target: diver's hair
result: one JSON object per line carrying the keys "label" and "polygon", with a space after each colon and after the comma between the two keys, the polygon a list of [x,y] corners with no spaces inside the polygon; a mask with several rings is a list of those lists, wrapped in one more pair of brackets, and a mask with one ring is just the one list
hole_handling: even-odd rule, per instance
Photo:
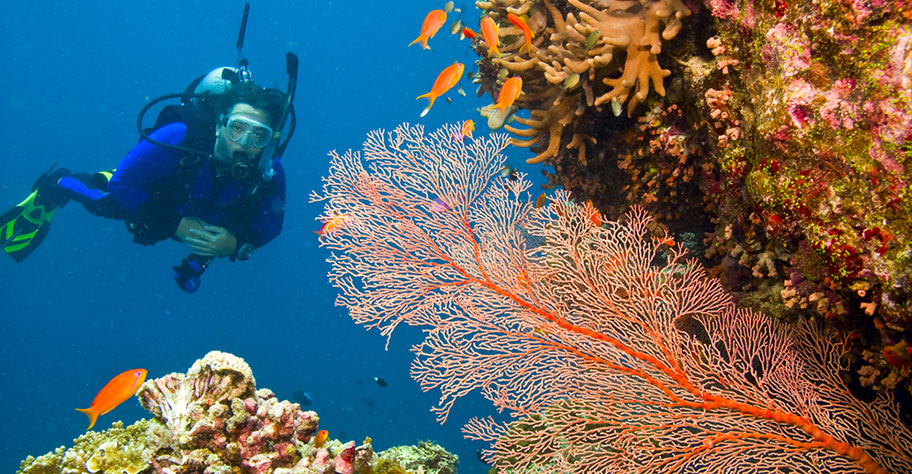
{"label": "diver's hair", "polygon": [[241,103],[247,104],[255,108],[263,110],[268,115],[268,124],[273,128],[277,127],[284,109],[286,99],[285,94],[275,89],[262,88],[252,83],[241,83],[232,86],[223,96],[219,102],[217,108],[218,115],[227,115],[236,104]]}

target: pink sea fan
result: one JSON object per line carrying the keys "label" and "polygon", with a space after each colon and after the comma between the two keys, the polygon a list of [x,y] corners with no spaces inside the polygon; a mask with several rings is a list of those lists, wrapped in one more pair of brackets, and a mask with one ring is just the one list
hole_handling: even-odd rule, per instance
{"label": "pink sea fan", "polygon": [[[731,297],[677,246],[669,247],[667,235],[656,237],[649,232],[651,220],[641,208],[630,211],[622,221],[594,223],[588,207],[575,203],[566,192],[556,191],[549,205],[535,209],[527,192],[530,184],[521,173],[516,180],[498,178],[508,140],[503,134],[457,142],[450,139],[454,125],[425,135],[423,127],[403,125],[390,132],[371,132],[360,152],[333,153],[322,194],[311,199],[324,202],[327,216],[346,212],[359,217],[359,225],[338,230],[321,243],[332,250],[330,279],[341,291],[337,304],[346,307],[355,321],[388,337],[401,323],[421,327],[426,338],[415,346],[411,373],[424,390],[441,390],[438,419],[445,422],[456,399],[476,389],[514,420],[505,426],[488,418],[474,418],[463,431],[469,437],[493,442],[489,457],[502,471],[565,473],[653,472],[819,472],[822,465],[830,472],[912,472],[912,431],[900,421],[894,401],[886,393],[867,403],[856,400],[839,376],[846,340],[834,339],[809,322],[794,328],[760,314],[735,309]],[[431,212],[426,204],[439,195],[460,196],[446,212]]]}

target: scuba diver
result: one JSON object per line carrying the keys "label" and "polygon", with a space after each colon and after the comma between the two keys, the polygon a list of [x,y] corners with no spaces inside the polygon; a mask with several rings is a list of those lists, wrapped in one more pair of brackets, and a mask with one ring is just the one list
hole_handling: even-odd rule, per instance
{"label": "scuba diver", "polygon": [[[77,201],[91,214],[124,221],[136,244],[151,245],[169,238],[185,243],[192,253],[174,268],[174,278],[183,291],[192,292],[199,287],[201,273],[217,257],[246,260],[254,250],[270,242],[281,232],[284,217],[285,177],[280,158],[294,131],[293,99],[297,73],[297,57],[289,52],[286,57],[289,82],[287,93],[257,86],[253,81],[245,59],[241,58],[237,68],[220,67],[194,81],[183,93],[166,95],[149,102],[139,113],[138,128],[142,138],[125,156],[115,170],[96,173],[75,173],[53,166],[36,181],[30,195],[0,218],[0,249],[19,262],[34,251],[47,234],[53,214],[71,200]],[[157,102],[180,97],[182,103],[163,107],[153,127],[144,130],[142,123],[145,113]],[[246,8],[237,47],[240,53],[247,16]],[[283,141],[282,131],[290,115],[289,129]]]}

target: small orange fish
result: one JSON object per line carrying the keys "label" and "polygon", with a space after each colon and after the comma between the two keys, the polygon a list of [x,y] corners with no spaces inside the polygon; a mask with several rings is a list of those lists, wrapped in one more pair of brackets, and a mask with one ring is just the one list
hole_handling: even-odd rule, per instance
{"label": "small orange fish", "polygon": [[314,440],[314,448],[318,448],[322,447],[328,438],[328,430],[321,430],[316,433]]}
{"label": "small orange fish", "polygon": [[587,217],[591,224],[597,227],[601,226],[603,222],[601,215],[597,208],[594,205],[591,200],[587,200],[584,206],[584,211]]}
{"label": "small orange fish", "polygon": [[671,237],[665,237],[663,238],[658,240],[659,245],[666,245],[670,247],[674,247],[675,246],[675,242],[673,238]]}
{"label": "small orange fish", "polygon": [[499,30],[496,24],[492,18],[486,15],[480,22],[480,27],[483,38],[489,50],[488,57],[496,53],[498,57],[502,57],[499,51]]}
{"label": "small orange fish", "polygon": [[473,30],[467,27],[464,27],[462,31],[463,35],[467,38],[471,40],[472,40],[477,37],[477,33],[473,31]]}
{"label": "small orange fish", "polygon": [[447,15],[445,11],[439,9],[430,11],[424,20],[419,36],[408,45],[410,46],[420,41],[424,49],[430,49],[427,45],[428,40],[434,36],[437,32],[446,22]]}
{"label": "small orange fish", "polygon": [[524,45],[520,47],[519,52],[522,53],[523,47],[527,48],[528,51],[531,55],[532,39],[534,38],[534,34],[531,30],[528,25],[523,19],[516,15],[512,13],[508,13],[506,18],[519,28],[523,33],[525,40]]}
{"label": "small orange fish", "polygon": [[475,122],[471,119],[467,119],[462,125],[460,130],[460,134],[462,138],[468,137],[472,137],[472,134],[475,128]]}
{"label": "small orange fish", "polygon": [[505,81],[498,94],[497,103],[493,105],[493,108],[500,109],[502,114],[506,114],[506,108],[512,105],[517,98],[522,94],[522,80],[520,76],[513,76]]}
{"label": "small orange fish", "polygon": [[420,95],[416,99],[427,97],[430,102],[426,109],[423,110],[419,117],[424,117],[429,111],[433,105],[436,98],[440,96],[456,85],[460,79],[464,71],[464,65],[457,62],[446,68],[438,75],[430,92]]}
{"label": "small orange fish", "polygon": [[905,340],[902,340],[898,343],[885,346],[883,353],[885,360],[894,367],[901,369],[912,367],[912,359],[910,356],[908,344]]}
{"label": "small orange fish", "polygon": [[328,235],[336,230],[342,226],[344,222],[347,218],[347,214],[339,214],[335,216],[324,221],[324,222],[320,229],[313,232],[319,235],[320,241],[324,237]]}
{"label": "small orange fish", "polygon": [[529,284],[530,280],[524,268],[522,271],[518,276],[517,274],[516,280],[518,285],[524,288],[528,288],[530,283]]}
{"label": "small orange fish", "polygon": [[146,369],[133,369],[124,372],[116,376],[107,383],[98,393],[92,402],[89,408],[76,410],[86,414],[89,418],[90,423],[87,430],[91,429],[97,421],[98,416],[103,415],[107,413],[134,395],[145,380],[147,373]]}

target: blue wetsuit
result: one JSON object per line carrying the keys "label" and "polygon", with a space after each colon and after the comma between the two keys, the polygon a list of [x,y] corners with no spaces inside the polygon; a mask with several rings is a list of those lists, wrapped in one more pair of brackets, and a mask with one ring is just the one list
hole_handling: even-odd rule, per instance
{"label": "blue wetsuit", "polygon": [[[229,177],[216,180],[212,164],[205,157],[197,165],[190,165],[190,173],[179,164],[184,152],[158,146],[142,140],[123,159],[109,180],[106,191],[93,188],[85,177],[73,176],[62,178],[59,182],[60,187],[69,191],[71,196],[93,214],[126,221],[136,243],[150,245],[173,236],[181,219],[185,217],[199,218],[206,223],[227,228],[237,239],[237,249],[248,243],[259,249],[274,238],[281,232],[284,216],[285,188],[285,174],[279,160],[273,159],[274,176],[268,183],[260,183],[260,190],[251,198],[248,185]],[[155,141],[182,146],[187,135],[187,127],[184,123],[174,122],[163,126],[149,135]]]}

